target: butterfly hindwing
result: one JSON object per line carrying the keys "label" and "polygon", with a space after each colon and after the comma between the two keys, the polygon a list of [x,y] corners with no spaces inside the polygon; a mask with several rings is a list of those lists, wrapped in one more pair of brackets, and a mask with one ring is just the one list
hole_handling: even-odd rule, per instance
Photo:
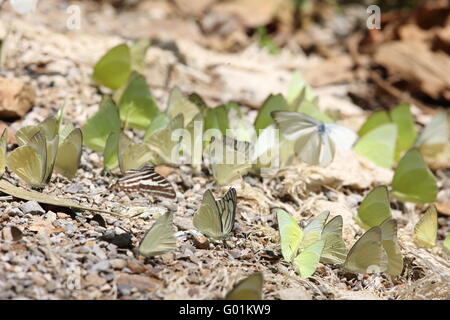
{"label": "butterfly hindwing", "polygon": [[320,261],[324,263],[336,264],[340,264],[344,263],[347,255],[347,250],[346,245],[342,237],[343,220],[341,216],[336,216],[327,223],[324,227],[322,231],[321,238],[325,242]]}
{"label": "butterfly hindwing", "polygon": [[297,223],[294,218],[285,211],[281,209],[276,209],[276,212],[279,229],[281,248],[282,253],[283,257],[286,261],[291,262],[296,256],[300,246],[303,236],[303,232]]}
{"label": "butterfly hindwing", "polygon": [[142,255],[148,257],[159,255],[163,254],[176,248],[176,239],[174,235],[172,224],[173,218],[173,213],[167,213],[158,218],[151,228],[147,232],[140,244],[139,243],[138,252]]}
{"label": "butterfly hindwing", "polygon": [[176,194],[171,184],[162,176],[155,172],[154,167],[146,166],[138,170],[132,170],[126,171],[124,176],[118,180],[117,184],[120,189],[126,191],[137,191],[150,194],[154,196],[172,199],[176,199]]}
{"label": "butterfly hindwing", "polygon": [[431,248],[436,245],[437,229],[438,224],[437,219],[437,213],[436,209],[433,204],[425,213],[419,221],[415,226],[414,230],[416,238],[416,242],[421,246],[427,248]]}
{"label": "butterfly hindwing", "polygon": [[230,292],[226,295],[225,300],[261,300],[262,296],[263,277],[261,273],[255,273],[242,280],[236,284]]}

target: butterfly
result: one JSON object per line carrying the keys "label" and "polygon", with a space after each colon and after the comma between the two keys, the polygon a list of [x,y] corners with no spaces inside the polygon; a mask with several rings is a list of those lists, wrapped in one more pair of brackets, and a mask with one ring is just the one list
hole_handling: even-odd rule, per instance
{"label": "butterfly", "polygon": [[81,128],[75,128],[74,129],[72,125],[68,125],[60,134],[59,144],[57,153],[55,161],[55,171],[61,174],[70,179],[74,178],[80,163],[81,158],[83,138]]}
{"label": "butterfly", "polygon": [[150,257],[163,254],[169,251],[176,249],[177,244],[172,225],[173,217],[173,213],[166,213],[158,218],[152,226],[147,232],[137,248],[138,253],[146,257]]}
{"label": "butterfly", "polygon": [[194,118],[201,110],[195,103],[191,101],[186,97],[183,94],[179,87],[175,85],[170,92],[169,96],[167,109],[166,113],[168,114],[170,118],[173,118],[179,114],[183,114],[186,123],[190,123]]}
{"label": "butterfly", "polygon": [[163,177],[156,172],[155,173],[154,167],[146,166],[138,170],[130,170],[125,172],[125,175],[118,180],[117,183],[118,188],[124,191],[138,191],[148,193],[154,196],[172,199],[176,199],[176,194],[171,184]]}
{"label": "butterfly", "polygon": [[358,209],[358,213],[355,219],[358,224],[366,230],[372,227],[380,225],[384,221],[392,216],[390,207],[388,190],[386,186],[378,186],[367,194],[367,195],[361,203]]}
{"label": "butterfly", "polygon": [[355,152],[359,155],[369,160],[378,166],[385,168],[390,168],[394,162],[395,156],[396,144],[398,133],[397,126],[391,122],[380,126],[368,132],[358,140],[355,146]]}
{"label": "butterfly", "polygon": [[424,128],[420,134],[416,141],[415,146],[421,149],[424,148],[431,148],[445,144],[449,141],[449,125],[447,112],[443,111],[438,112]]}
{"label": "butterfly", "polygon": [[320,262],[324,263],[335,264],[341,264],[345,261],[347,254],[347,248],[342,236],[343,221],[342,216],[336,216],[324,225],[321,235],[321,240],[324,240],[324,247],[320,258]]}
{"label": "butterfly", "polygon": [[228,292],[225,298],[227,300],[262,300],[262,295],[263,277],[262,273],[255,273],[239,281],[233,288],[233,289]]}
{"label": "butterfly", "polygon": [[382,230],[379,226],[375,226],[362,235],[351,248],[343,265],[344,269],[349,272],[366,274],[371,273],[378,273],[386,271],[388,264],[386,251],[384,250],[382,242]]}
{"label": "butterfly", "polygon": [[8,132],[7,128],[5,128],[0,138],[0,177],[4,174],[6,165],[6,152],[7,146]]}
{"label": "butterfly", "polygon": [[446,237],[443,242],[443,247],[445,252],[449,254],[450,254],[450,232]]}
{"label": "butterfly", "polygon": [[211,191],[209,189],[204,193],[202,202],[199,208],[195,213],[193,219],[193,224],[198,230],[207,236],[214,239],[222,239],[228,236],[232,232],[234,225],[236,212],[237,200],[236,190],[231,187],[222,199],[216,201]]}
{"label": "butterfly", "polygon": [[124,173],[131,170],[135,170],[140,168],[153,159],[153,155],[148,145],[144,142],[135,143],[123,133],[120,133],[118,140],[118,147],[117,151],[118,161],[119,167],[122,173]]}
{"label": "butterfly", "polygon": [[160,112],[160,111],[157,105],[146,81],[145,77],[136,72],[132,72],[121,96],[118,104],[119,106],[119,112],[121,120],[128,126],[134,128],[143,130],[147,129],[152,121]]}
{"label": "butterfly", "polygon": [[35,11],[37,3],[38,0],[10,0],[10,3],[13,9],[18,13],[24,15],[32,12]]}
{"label": "butterfly", "polygon": [[[361,138],[355,149],[360,155],[365,157],[379,166],[389,168],[392,166],[393,162],[398,160],[402,154],[413,146],[417,136],[414,119],[408,104],[401,104],[393,108],[390,112],[384,111],[379,111],[372,114],[366,121],[360,129],[358,133]],[[371,133],[372,129],[377,131]],[[380,146],[384,144],[384,149]],[[375,146],[379,143],[380,147]]]}
{"label": "butterfly", "polygon": [[424,161],[420,153],[417,149],[411,149],[401,158],[396,168],[392,182],[392,187],[394,196],[403,201],[422,203],[427,203],[434,202],[436,198],[438,190],[436,179]]}
{"label": "butterfly", "polygon": [[121,44],[112,48],[101,57],[94,67],[93,76],[94,81],[99,84],[114,90],[116,90],[125,85],[132,71],[131,65],[132,61],[130,50],[127,44]]}
{"label": "butterfly", "polygon": [[[282,209],[276,209],[277,221],[278,221],[282,254],[284,259],[289,262],[293,262],[296,271],[304,278],[311,276],[315,271],[321,259],[322,254],[325,252],[324,260],[328,261],[337,259],[340,260],[342,252],[346,253],[345,244],[335,238],[339,233],[339,221],[333,219],[327,229],[323,228],[330,212],[325,211],[310,221],[302,230],[292,216]],[[338,222],[337,229],[335,223]]]}
{"label": "butterfly", "polygon": [[437,220],[437,213],[436,209],[434,205],[431,205],[415,226],[414,230],[416,241],[420,246],[427,248],[431,248],[436,245],[437,229],[438,225]]}
{"label": "butterfly", "polygon": [[398,242],[397,233],[397,220],[390,218],[388,218],[379,225],[382,235],[382,244],[387,256],[387,266],[386,273],[391,275],[396,276],[401,274],[403,269],[403,259]]}
{"label": "butterfly", "polygon": [[47,118],[37,126],[29,126],[19,129],[16,133],[16,137],[19,147],[12,151],[7,158],[7,166],[24,181],[33,187],[41,188],[50,181],[54,166],[59,145],[58,122],[56,118],[52,116]]}
{"label": "butterfly", "polygon": [[248,173],[252,167],[251,158],[251,144],[245,141],[239,141],[229,137],[225,136],[221,138],[213,140],[209,147],[209,153],[211,161],[211,165],[214,178],[219,185],[225,185]]}
{"label": "butterfly", "polygon": [[84,143],[91,149],[99,152],[103,152],[108,138],[112,132],[120,133],[121,125],[119,113],[119,109],[110,97],[105,96],[100,103],[99,110],[90,118],[86,122],[82,129]]}
{"label": "butterfly", "polygon": [[179,149],[183,146],[179,143],[182,137],[182,136],[178,138],[173,135],[179,130],[184,130],[184,118],[183,114],[179,114],[172,119],[164,129],[159,130],[155,132],[145,141],[151,151],[155,154],[155,158],[151,163],[160,164],[164,163],[167,164],[172,164],[178,162]]}
{"label": "butterfly", "polygon": [[312,165],[328,166],[333,160],[336,147],[344,151],[349,150],[357,139],[358,135],[351,130],[342,126],[334,124],[326,124],[320,121],[316,120],[309,116],[295,112],[281,111],[277,111],[270,113],[281,131],[282,135],[287,139],[295,142],[295,151],[302,161]]}

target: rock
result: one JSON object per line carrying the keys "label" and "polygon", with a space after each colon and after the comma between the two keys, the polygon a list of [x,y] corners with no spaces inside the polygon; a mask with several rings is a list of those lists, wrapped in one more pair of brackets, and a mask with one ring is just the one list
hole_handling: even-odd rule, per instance
{"label": "rock", "polygon": [[33,275],[30,275],[30,279],[34,281],[38,286],[45,286],[47,284],[47,280],[43,277],[39,275],[35,274],[31,274]]}
{"label": "rock", "polygon": [[97,274],[89,274],[91,275],[87,275],[84,280],[84,285],[87,287],[91,286],[100,287],[104,285],[107,281],[102,277]]}
{"label": "rock", "polygon": [[132,247],[132,243],[131,238],[132,238],[131,234],[130,234],[126,232],[119,234],[118,234],[113,230],[108,230],[103,236],[98,239],[111,243],[115,245],[119,248],[128,248]]}
{"label": "rock", "polygon": [[281,300],[312,300],[312,296],[311,295],[305,288],[301,287],[297,287],[293,288],[288,288],[278,291],[279,296]]}
{"label": "rock", "polygon": [[120,269],[118,270],[125,268],[127,265],[127,261],[123,259],[113,259],[109,260],[111,267],[115,269]]}
{"label": "rock", "polygon": [[23,235],[22,231],[18,228],[14,226],[10,226],[12,227],[6,227],[2,229],[2,231],[3,239],[7,241],[17,241],[21,239],[22,239]]}
{"label": "rock", "polygon": [[193,238],[193,240],[194,244],[197,249],[208,249],[210,244],[209,239],[202,235],[195,235]]}
{"label": "rock", "polygon": [[21,118],[31,109],[35,102],[35,93],[31,86],[22,82],[18,80],[8,79],[0,77],[0,119],[12,119]]}
{"label": "rock", "polygon": [[137,274],[144,273],[147,271],[147,268],[143,265],[134,260],[130,260],[129,262],[128,260],[128,267],[132,272]]}
{"label": "rock", "polygon": [[116,282],[118,288],[123,287],[121,288],[133,287],[141,291],[154,290],[160,287],[162,287],[163,283],[162,281],[154,278],[140,275],[135,275],[121,274],[117,277]]}
{"label": "rock", "polygon": [[32,201],[28,201],[20,205],[19,208],[24,214],[36,214],[40,215],[41,214],[45,214],[45,210],[39,205],[39,203],[33,200]]}
{"label": "rock", "polygon": [[103,260],[93,265],[90,271],[91,273],[95,273],[107,271],[110,269],[110,265],[109,261],[105,260]]}

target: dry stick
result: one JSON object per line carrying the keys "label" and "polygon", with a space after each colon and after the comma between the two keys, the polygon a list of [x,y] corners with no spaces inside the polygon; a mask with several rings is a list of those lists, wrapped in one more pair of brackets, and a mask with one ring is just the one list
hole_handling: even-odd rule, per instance
{"label": "dry stick", "polygon": [[435,114],[436,110],[426,106],[419,101],[414,98],[409,94],[401,91],[393,86],[388,82],[382,78],[379,74],[375,72],[371,72],[368,77],[375,82],[378,86],[396,98],[401,102],[402,100],[415,105],[421,109],[424,113],[429,114]]}

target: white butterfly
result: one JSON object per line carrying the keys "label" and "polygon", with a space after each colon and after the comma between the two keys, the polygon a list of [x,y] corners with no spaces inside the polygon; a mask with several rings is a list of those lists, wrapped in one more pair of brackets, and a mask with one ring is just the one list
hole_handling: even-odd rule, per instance
{"label": "white butterfly", "polygon": [[10,0],[10,3],[14,10],[18,13],[22,15],[24,15],[34,11],[36,7],[37,3],[38,0]]}
{"label": "white butterfly", "polygon": [[281,131],[281,133],[287,140],[296,141],[295,146],[295,151],[302,161],[312,165],[328,166],[333,160],[336,147],[343,151],[349,150],[358,138],[357,134],[350,129],[336,124],[326,124],[301,113],[284,111],[274,111],[271,114]]}

